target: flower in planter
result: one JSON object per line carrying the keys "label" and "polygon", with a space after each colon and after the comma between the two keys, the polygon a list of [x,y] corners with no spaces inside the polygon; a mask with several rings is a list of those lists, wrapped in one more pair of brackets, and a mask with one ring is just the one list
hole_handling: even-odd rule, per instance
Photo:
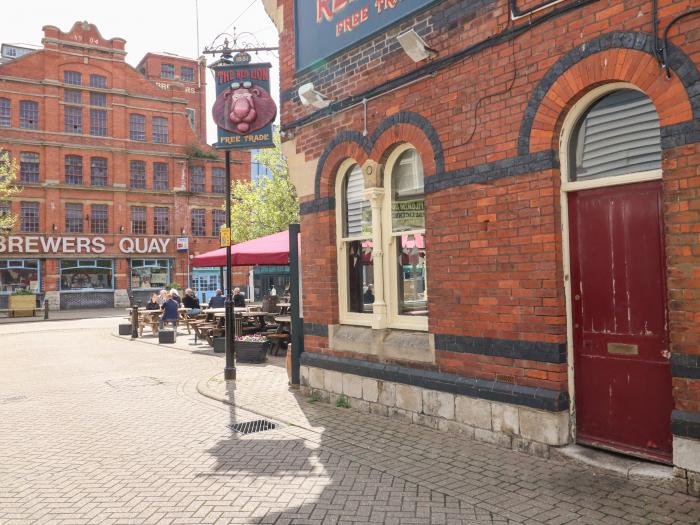
{"label": "flower in planter", "polygon": [[246,342],[264,343],[268,341],[268,338],[266,336],[259,334],[251,334],[247,335],[239,336],[235,337],[235,341]]}

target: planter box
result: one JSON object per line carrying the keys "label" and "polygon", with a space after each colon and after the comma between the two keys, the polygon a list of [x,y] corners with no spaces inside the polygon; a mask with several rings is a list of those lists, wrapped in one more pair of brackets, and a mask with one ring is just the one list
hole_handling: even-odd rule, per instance
{"label": "planter box", "polygon": [[213,349],[214,353],[225,353],[225,344],[226,340],[225,337],[214,337],[213,340]]}
{"label": "planter box", "polygon": [[267,353],[270,347],[270,341],[262,342],[254,342],[236,341],[235,343],[236,361],[242,363],[261,363],[265,362]]}
{"label": "planter box", "polygon": [[36,295],[9,295],[9,301],[8,308],[13,311],[12,315],[15,317],[30,317],[34,315],[36,308]]}

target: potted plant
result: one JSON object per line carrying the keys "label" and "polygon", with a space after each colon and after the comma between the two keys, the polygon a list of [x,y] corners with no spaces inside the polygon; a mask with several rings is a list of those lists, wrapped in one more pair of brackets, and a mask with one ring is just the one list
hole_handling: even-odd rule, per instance
{"label": "potted plant", "polygon": [[36,308],[36,294],[28,290],[18,290],[9,295],[9,310],[11,310],[14,317],[30,317],[34,315]]}
{"label": "potted plant", "polygon": [[235,343],[236,361],[243,363],[261,363],[266,361],[266,356],[271,343],[268,338],[260,334],[253,334],[249,335],[239,336],[235,338]]}

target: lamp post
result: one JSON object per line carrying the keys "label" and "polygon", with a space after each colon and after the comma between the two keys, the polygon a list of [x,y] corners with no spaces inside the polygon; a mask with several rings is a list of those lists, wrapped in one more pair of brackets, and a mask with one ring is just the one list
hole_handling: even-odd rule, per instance
{"label": "lamp post", "polygon": [[[225,311],[225,361],[224,376],[225,380],[236,380],[235,354],[234,311],[232,289],[232,267],[231,248],[229,245],[226,249],[226,288]],[[229,149],[225,149],[225,156],[226,212],[226,226],[231,233],[231,153]]]}

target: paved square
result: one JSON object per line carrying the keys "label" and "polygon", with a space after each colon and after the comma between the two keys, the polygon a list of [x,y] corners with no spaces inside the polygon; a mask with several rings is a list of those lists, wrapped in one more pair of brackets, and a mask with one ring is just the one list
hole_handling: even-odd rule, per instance
{"label": "paved square", "polygon": [[[224,361],[201,345],[193,345],[191,336],[181,335],[176,346],[157,346],[147,339],[135,341],[113,336],[117,319],[0,325],[0,524],[183,523],[438,523],[700,523],[700,502],[660,484],[630,480],[570,462],[540,459],[376,416],[316,403],[288,391],[281,358],[266,365],[240,365],[236,385],[227,385],[218,377]],[[228,424],[260,418],[260,414],[285,423],[280,429],[242,436],[230,431]],[[197,390],[228,399],[235,407],[202,396]]]}

